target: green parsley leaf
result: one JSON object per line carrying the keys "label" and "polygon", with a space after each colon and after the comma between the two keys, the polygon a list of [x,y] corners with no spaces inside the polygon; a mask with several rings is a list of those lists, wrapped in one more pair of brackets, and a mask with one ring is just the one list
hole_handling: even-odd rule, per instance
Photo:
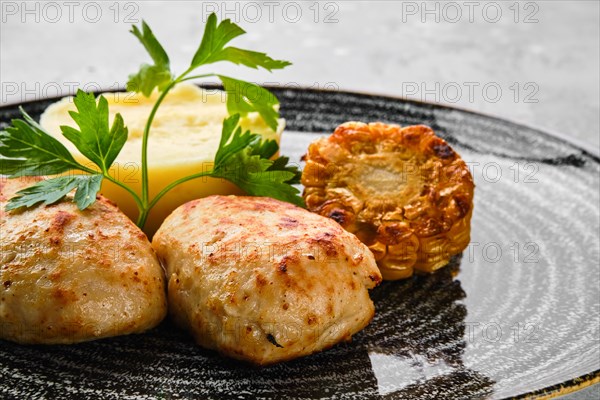
{"label": "green parsley leaf", "polygon": [[225,45],[235,38],[246,33],[243,29],[228,19],[221,21],[218,25],[216,16],[213,12],[208,18],[203,37],[199,48],[193,58],[191,65],[192,68],[207,64],[223,61],[228,61],[238,65],[242,64],[251,68],[256,68],[261,67],[269,71],[276,69],[281,69],[292,64],[290,62],[282,60],[275,60],[263,53],[232,47],[225,47]]}
{"label": "green parsley leaf", "polygon": [[258,136],[247,131],[243,133],[241,127],[238,127],[240,116],[239,114],[235,114],[230,117],[225,119],[223,123],[220,144],[215,156],[213,169],[217,169],[226,164],[227,160],[235,154],[250,145]]}
{"label": "green parsley leaf", "polygon": [[75,145],[82,154],[97,165],[106,174],[127,140],[128,131],[120,114],[116,114],[112,126],[109,130],[109,117],[108,102],[103,96],[99,96],[98,104],[93,94],[78,90],[74,102],[78,112],[70,111],[69,114],[81,130],[68,126],[60,126],[64,136]]}
{"label": "green parsley leaf", "polygon": [[297,165],[289,165],[289,157],[281,156],[274,160],[273,159],[273,164],[266,170],[269,171],[284,170],[289,172],[293,174],[293,177],[285,182],[290,185],[300,184],[301,182],[302,171],[298,167]]}
{"label": "green parsley leaf", "polygon": [[24,119],[16,119],[11,121],[13,125],[0,132],[0,173],[9,177],[50,175],[63,173],[69,170],[84,168],[72,156],[66,147],[42,129],[40,125],[36,122],[21,108]]}
{"label": "green parsley leaf", "polygon": [[189,76],[196,67],[221,61],[272,71],[291,65],[286,61],[272,59],[264,53],[226,46],[232,40],[246,32],[228,19],[218,23],[216,15],[212,14],[209,18],[203,38],[190,68],[176,78],[171,74],[169,57],[147,24],[142,20],[141,29],[133,25],[131,33],[138,38],[152,59],[153,64],[142,64],[138,72],[129,76],[128,91],[142,92],[148,98],[157,87],[161,94],[151,111],[144,130],[142,153],[142,160],[146,160],[148,135],[155,114],[166,94],[177,83],[202,77],[215,76],[220,78],[227,92],[227,109],[231,117],[224,121],[220,145],[215,157],[213,170],[182,178],[172,183],[152,200],[148,198],[147,162],[142,165],[142,197],[129,186],[112,178],[107,172],[127,141],[128,131],[121,116],[117,113],[111,126],[109,122],[108,103],[105,98],[78,91],[74,101],[77,111],[71,111],[70,115],[78,127],[61,126],[62,134],[75,145],[79,151],[100,168],[99,172],[78,163],[61,143],[46,132],[23,110],[24,119],[12,120],[12,126],[0,133],[0,172],[11,177],[61,174],[72,170],[90,173],[49,178],[19,192],[7,205],[7,209],[30,207],[40,203],[51,204],[61,200],[74,190],[73,200],[82,211],[94,202],[104,177],[127,190],[134,198],[139,209],[138,226],[143,227],[151,207],[166,193],[178,184],[203,176],[221,177],[237,185],[250,195],[271,197],[303,206],[303,201],[294,185],[299,182],[300,172],[296,166],[290,166],[288,157],[280,157],[273,160],[279,149],[275,140],[261,140],[260,136],[239,128],[240,117],[256,111],[271,129],[277,130],[279,101],[271,92],[255,84],[212,73],[195,76]]}
{"label": "green parsley leaf", "polygon": [[228,61],[238,65],[244,65],[251,68],[257,69],[261,67],[271,72],[273,69],[282,69],[292,64],[290,62],[283,60],[276,60],[271,58],[265,53],[258,52],[236,48],[237,47],[227,47],[211,57],[211,62],[224,61]]}
{"label": "green parsley leaf", "polygon": [[142,21],[142,33],[137,26],[133,25],[132,28],[131,33],[138,38],[149,54],[156,65],[169,68],[170,61],[168,56],[166,52],[162,46],[158,41],[150,28],[145,21]]}
{"label": "green parsley leaf", "polygon": [[251,155],[258,155],[263,158],[270,158],[274,156],[277,152],[279,150],[279,146],[275,140],[267,139],[269,140],[263,140],[256,142],[252,143],[252,151]]}
{"label": "green parsley leaf", "polygon": [[[250,145],[250,155],[258,155],[263,158],[271,159],[276,154],[279,149],[279,146],[275,140],[259,140],[261,141],[256,141]],[[294,174],[294,178],[285,182],[289,184],[299,184],[301,178],[302,172],[297,165],[288,165],[289,161],[289,157],[281,156],[274,160],[273,159],[273,164],[267,169],[268,171],[285,170]]]}
{"label": "green parsley leaf", "polygon": [[246,33],[244,30],[229,19],[224,20],[217,24],[217,17],[215,13],[211,13],[207,21],[201,43],[190,64],[194,67],[204,64],[210,63],[211,56],[212,56],[222,50],[226,44],[235,38]]}
{"label": "green parsley leaf", "polygon": [[17,209],[23,207],[31,207],[40,203],[47,204],[53,204],[61,200],[70,192],[75,189],[74,201],[80,210],[83,210],[95,202],[97,193],[100,188],[103,176],[99,174],[93,174],[91,175],[78,175],[57,177],[43,180],[29,187],[18,192],[16,197],[11,198],[6,206],[7,210]]}
{"label": "green parsley leaf", "polygon": [[244,190],[248,195],[270,197],[295,204],[299,206],[304,206],[303,198],[299,196],[299,190],[289,184],[295,180],[298,170],[282,164],[282,160],[273,161],[261,156],[272,152],[273,146],[259,140],[259,135],[253,134],[248,131],[244,132],[238,125],[240,116],[236,114],[224,120],[220,145],[216,155],[213,170],[210,175],[228,180]]}
{"label": "green parsley leaf", "polygon": [[145,21],[142,21],[142,32],[136,25],[132,26],[131,33],[138,38],[149,54],[154,62],[154,65],[142,64],[139,71],[135,74],[130,74],[127,86],[127,91],[141,92],[144,96],[149,97],[155,87],[162,91],[171,83],[173,78],[170,69],[170,61],[166,52],[154,35],[152,31]]}
{"label": "green parsley leaf", "polygon": [[227,108],[230,115],[238,113],[242,116],[246,116],[250,112],[258,112],[269,127],[275,131],[277,128],[279,115],[276,106],[280,103],[275,95],[266,89],[253,83],[247,82],[222,75],[218,75],[224,86],[227,96]]}
{"label": "green parsley leaf", "polygon": [[146,64],[142,64],[138,73],[130,75],[127,83],[126,90],[133,92],[142,93],[145,97],[149,97],[155,88],[159,88],[159,91],[164,91],[167,86],[172,82],[172,76],[171,72],[160,67]]}

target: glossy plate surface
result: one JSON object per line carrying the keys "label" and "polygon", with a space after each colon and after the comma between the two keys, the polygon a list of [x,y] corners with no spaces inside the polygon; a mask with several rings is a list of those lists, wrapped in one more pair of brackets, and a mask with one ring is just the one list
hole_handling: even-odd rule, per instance
{"label": "glossy plate surface", "polygon": [[[511,122],[450,108],[392,98],[349,93],[302,90],[276,90],[287,125],[281,152],[297,162],[316,135],[330,134],[338,124],[350,120],[429,125],[452,145],[470,165],[476,184],[471,245],[449,265],[435,275],[382,284],[371,293],[377,309],[373,322],[350,342],[310,357],[263,369],[246,366],[195,346],[190,337],[167,322],[145,335],[122,337],[69,346],[22,346],[0,341],[0,397],[96,398],[115,399],[138,398],[426,398],[501,398],[539,394],[552,395],[600,380],[600,280],[599,215],[600,158],[555,137]],[[24,104],[26,110],[36,118],[52,100]],[[3,124],[19,114],[16,106],[0,109],[0,120]]]}

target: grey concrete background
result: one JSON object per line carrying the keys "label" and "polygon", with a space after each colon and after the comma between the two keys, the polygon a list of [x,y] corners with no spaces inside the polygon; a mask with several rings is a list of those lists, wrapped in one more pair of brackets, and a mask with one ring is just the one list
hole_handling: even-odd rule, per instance
{"label": "grey concrete background", "polygon": [[600,10],[598,1],[566,1],[477,1],[473,2],[405,1],[357,2],[353,1],[231,2],[215,1],[193,2],[126,1],[88,2],[40,2],[2,1],[2,22],[0,30],[0,103],[5,104],[38,97],[71,93],[75,87],[114,88],[124,85],[128,74],[147,58],[139,44],[127,31],[131,22],[146,19],[167,48],[175,71],[184,71],[200,39],[206,14],[213,10],[242,24],[250,34],[238,39],[238,44],[268,52],[275,57],[293,61],[293,67],[272,74],[222,65],[218,70],[233,71],[249,80],[388,94],[444,103],[504,117],[565,135],[598,149],[600,145]]}
{"label": "grey concrete background", "polygon": [[[597,151],[600,147],[600,9],[598,1],[475,1],[471,2],[407,1],[308,1],[234,2],[230,1],[178,2],[142,1],[72,2],[2,1],[0,33],[0,104],[9,104],[44,97],[69,94],[79,87],[91,90],[123,88],[129,74],[148,58],[139,44],[127,31],[132,23],[145,19],[169,52],[174,72],[185,70],[198,44],[206,17],[211,10],[222,18],[229,17],[243,26],[250,33],[237,40],[237,45],[267,52],[274,57],[293,61],[293,66],[273,74],[227,65],[218,65],[219,71],[263,83],[361,91],[439,102],[503,117],[564,135]],[[599,385],[572,395],[571,399],[600,399]]]}

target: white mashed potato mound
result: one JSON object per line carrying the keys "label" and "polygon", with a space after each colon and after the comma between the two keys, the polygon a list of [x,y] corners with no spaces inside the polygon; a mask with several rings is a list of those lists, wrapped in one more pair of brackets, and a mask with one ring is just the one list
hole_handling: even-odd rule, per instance
{"label": "white mashed potato mound", "polygon": [[[170,183],[177,179],[202,171],[210,170],[220,139],[223,120],[228,116],[225,92],[211,89],[203,89],[191,84],[179,84],[167,95],[159,108],[152,125],[148,145],[149,191],[151,198]],[[158,97],[156,92],[149,98],[133,93],[117,92],[104,94],[109,104],[110,124],[117,112],[121,114],[128,129],[128,138],[112,169],[114,178],[132,187],[137,193],[141,195],[141,155],[143,131],[150,112]],[[241,194],[240,190],[224,179],[201,178],[178,186],[163,198],[151,211],[144,230],[151,237],[164,219],[178,206],[190,200],[213,194]],[[68,113],[76,109],[72,97],[67,97],[48,107],[41,118],[41,125],[68,148],[78,161],[85,165],[94,166],[61,134],[60,125],[67,125],[78,128]],[[105,179],[101,192],[116,203],[134,221],[139,213],[132,197],[123,189]],[[251,113],[240,120],[242,127],[260,135],[264,138],[279,141],[285,124],[284,120],[280,118],[277,132],[268,127],[258,113]]]}

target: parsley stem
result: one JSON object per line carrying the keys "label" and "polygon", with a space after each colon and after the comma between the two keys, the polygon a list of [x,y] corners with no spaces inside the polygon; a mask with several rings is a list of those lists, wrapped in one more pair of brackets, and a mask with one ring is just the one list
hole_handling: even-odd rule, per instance
{"label": "parsley stem", "polygon": [[129,188],[113,180],[112,181],[130,192],[134,196],[140,212],[136,224],[141,228],[143,228],[150,210],[163,195],[175,186],[180,183],[195,177],[199,177],[204,175],[197,176],[193,175],[174,182],[162,190],[150,203],[149,196],[149,187],[148,164],[147,154],[148,152],[148,142],[151,126],[158,109],[164,99],[171,89],[177,84],[184,81],[194,79],[207,77],[216,75],[214,73],[198,75],[190,77],[185,77],[195,68],[190,68],[175,79],[161,92],[151,111],[145,126],[142,139],[142,194],[141,199]]}
{"label": "parsley stem", "polygon": [[135,191],[132,189],[127,185],[117,180],[111,176],[107,174],[104,174],[104,178],[126,190],[134,199],[138,208],[140,212],[143,207],[142,201]]}
{"label": "parsley stem", "polygon": [[214,73],[205,73],[207,74],[196,75],[183,78],[184,75],[182,75],[182,78],[177,81],[181,82],[188,81],[190,80],[204,78],[216,76],[218,75]]}
{"label": "parsley stem", "polygon": [[140,208],[140,213],[136,222],[136,224],[141,230],[143,227],[147,219],[149,211],[149,209],[145,208]]}
{"label": "parsley stem", "polygon": [[212,170],[208,171],[205,171],[184,177],[172,182],[160,191],[152,200],[148,206],[148,211],[168,192],[178,185],[191,180],[203,177],[210,176],[213,171]]}
{"label": "parsley stem", "polygon": [[148,205],[148,206],[140,208],[140,214],[136,223],[137,226],[141,228],[145,225],[148,215],[150,211],[163,196],[172,189],[180,184],[190,180],[200,178],[206,176],[210,176],[212,170],[187,176],[173,182],[172,182],[160,191],[152,200]]}
{"label": "parsley stem", "polygon": [[[153,120],[160,105],[170,90],[179,82],[178,78],[172,82],[162,91],[152,109],[145,126],[142,139],[142,196],[141,200],[142,204],[142,208],[140,211],[140,217],[148,212],[147,208],[149,200],[149,187],[148,168],[147,157],[149,133]],[[138,226],[143,227],[143,225],[138,224]]]}

